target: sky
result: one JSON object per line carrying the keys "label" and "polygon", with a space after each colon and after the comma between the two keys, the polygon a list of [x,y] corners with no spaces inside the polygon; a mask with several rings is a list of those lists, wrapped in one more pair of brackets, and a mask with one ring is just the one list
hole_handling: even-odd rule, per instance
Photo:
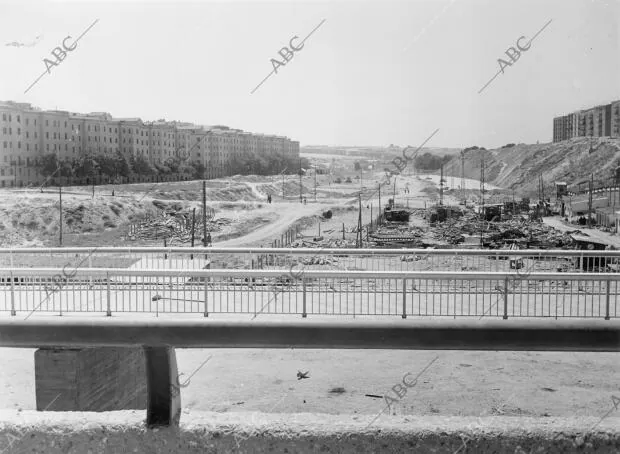
{"label": "sky", "polygon": [[[139,117],[148,122],[162,118],[208,125],[225,125],[253,132],[288,136],[304,145],[377,146],[419,146],[438,128],[427,147],[501,146],[507,143],[551,142],[553,117],[620,98],[620,0],[542,0],[278,1],[50,1],[0,1],[0,100],[27,102],[44,109],[57,109],[75,112],[109,112],[115,117]],[[61,62],[50,53],[69,35],[68,46],[92,24],[96,23]],[[292,43],[295,47],[316,28],[288,63],[278,52]],[[529,48],[511,60],[504,52],[520,43],[523,48],[541,28]],[[45,58],[58,63],[46,72]],[[282,63],[273,74],[272,58]],[[271,72],[271,76],[253,93],[254,88]],[[23,92],[43,73],[42,77],[27,93]],[[498,72],[497,76],[483,91],[479,90]],[[14,41],[30,46],[6,46]]]}

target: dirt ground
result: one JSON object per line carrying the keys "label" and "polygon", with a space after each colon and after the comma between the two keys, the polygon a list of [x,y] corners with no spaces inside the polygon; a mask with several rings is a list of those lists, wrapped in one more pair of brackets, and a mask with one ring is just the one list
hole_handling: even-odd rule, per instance
{"label": "dirt ground", "polygon": [[[392,388],[400,384],[407,373],[416,375],[435,359],[407,394],[393,403],[384,413],[411,415],[466,415],[603,416],[613,409],[612,395],[620,396],[620,362],[617,354],[568,353],[350,350],[186,349],[177,351],[179,370],[186,377],[195,372],[187,386],[182,389],[184,418],[191,418],[192,411],[204,410],[219,411],[308,412],[338,414],[378,414],[386,409],[385,395],[396,397]],[[330,185],[329,177],[321,175],[318,179],[317,204],[313,200],[314,180],[305,176],[303,183],[308,204],[300,204],[297,177],[266,177],[235,178],[229,182],[209,181],[209,202],[217,211],[217,216],[236,217],[231,232],[243,236],[213,243],[218,246],[265,245],[292,224],[317,215],[329,208],[334,208],[334,217],[321,225],[322,232],[338,236],[343,222],[348,226],[356,226],[357,213],[347,207],[357,205],[355,191],[359,189],[359,181]],[[88,188],[74,189],[62,199],[72,210],[84,204],[93,220],[92,233],[67,234],[67,243],[74,245],[130,245],[124,238],[130,215],[138,216],[153,199],[180,201],[188,208],[200,204],[200,182],[156,185],[144,184],[131,188],[117,187],[114,200],[104,194],[110,188],[97,188],[100,194],[92,202]],[[56,232],[54,228],[57,194],[53,192],[26,194],[5,190],[0,199],[0,242],[2,246],[53,245]],[[0,349],[0,406],[4,408],[35,409],[34,349]],[[426,178],[398,177],[396,197],[413,206],[423,207],[428,198],[423,191],[431,184]],[[371,194],[384,172],[366,172],[363,183],[368,188],[366,205],[378,206],[377,194]],[[354,177],[353,166],[356,157],[342,157],[335,162],[329,157],[337,175]],[[112,202],[124,204],[117,219],[110,214]],[[309,236],[318,233],[318,224],[313,224],[303,232]],[[105,228],[102,216],[110,216],[116,227]],[[298,380],[297,371],[308,372],[309,378]],[[370,208],[364,208],[364,224],[370,219]],[[273,204],[266,204],[267,193],[273,194]],[[260,217],[267,219],[264,223],[253,222]],[[211,359],[200,369],[201,364],[212,355]],[[409,183],[409,194],[403,192]]]}
{"label": "dirt ground", "polygon": [[[182,401],[186,419],[191,417],[191,411],[254,411],[282,413],[377,414],[386,409],[386,400],[380,396],[390,396],[397,399],[384,414],[403,415],[449,415],[472,416],[498,415],[527,416],[602,416],[613,408],[611,397],[620,393],[620,384],[614,379],[620,372],[620,363],[613,353],[479,352],[426,351],[345,350],[185,349],[177,351],[180,383],[185,384],[185,378],[195,372],[182,391]],[[0,371],[0,402],[3,408],[35,409],[34,370],[34,349],[2,349],[3,367]],[[417,374],[437,358],[402,399],[398,399],[391,388]],[[298,380],[297,371],[308,372],[309,378]]]}

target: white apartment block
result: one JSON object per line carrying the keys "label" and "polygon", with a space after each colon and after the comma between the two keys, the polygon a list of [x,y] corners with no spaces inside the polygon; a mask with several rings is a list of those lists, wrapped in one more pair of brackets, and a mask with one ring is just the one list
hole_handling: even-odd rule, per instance
{"label": "white apartment block", "polygon": [[167,160],[176,156],[187,158],[185,164],[201,163],[206,167],[205,178],[217,178],[229,175],[231,162],[242,155],[255,155],[275,153],[282,153],[299,158],[299,142],[281,136],[257,134],[222,126],[204,126],[165,120],[145,122],[138,118],[113,118],[109,113],[99,112],[84,114],[58,110],[44,111],[28,103],[0,102],[0,188],[42,183],[44,179],[37,171],[35,164],[44,154],[55,153],[58,159],[72,161],[103,154],[110,156],[120,153],[127,158],[141,156],[153,165],[164,165]]}

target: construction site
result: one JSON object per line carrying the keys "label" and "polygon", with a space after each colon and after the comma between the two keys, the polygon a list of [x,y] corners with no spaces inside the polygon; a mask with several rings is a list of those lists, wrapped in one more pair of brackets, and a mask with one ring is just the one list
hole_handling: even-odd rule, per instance
{"label": "construction site", "polygon": [[[620,168],[614,167],[613,160],[619,148],[617,141],[603,140],[597,146],[575,139],[575,143],[547,145],[547,150],[538,145],[512,147],[490,151],[473,147],[456,154],[436,172],[430,173],[412,166],[399,173],[388,158],[374,159],[361,155],[340,156],[337,160],[330,154],[306,153],[308,168],[300,168],[299,175],[241,176],[206,181],[123,185],[67,188],[62,191],[52,188],[10,190],[12,196],[0,202],[2,246],[77,246],[107,243],[131,246],[233,246],[345,248],[574,249],[614,249],[620,246],[618,234]],[[586,174],[595,158],[611,164],[602,172]],[[568,161],[585,167],[580,169],[557,166],[556,158],[561,152]],[[547,165],[530,168],[534,156]]]}
{"label": "construction site", "polygon": [[[509,292],[509,307],[502,303],[508,294],[500,282],[410,280],[404,287],[401,279],[382,283],[373,278],[363,283],[337,274],[360,271],[487,272],[610,272],[618,269],[617,258],[584,260],[574,253],[541,255],[540,249],[611,249],[619,236],[598,224],[595,212],[577,215],[578,199],[595,202],[605,194],[608,209],[614,209],[614,192],[571,192],[572,183],[552,191],[551,176],[545,178],[538,198],[535,178],[520,190],[507,189],[498,178],[493,156],[485,152],[482,166],[479,152],[459,154],[435,173],[412,167],[399,172],[390,163],[396,154],[368,156],[359,152],[336,156],[318,152],[303,153],[309,164],[297,175],[239,176],[212,180],[69,188],[5,189],[0,205],[0,239],[4,248],[61,247],[68,253],[4,254],[0,260],[4,267],[64,267],[73,248],[165,248],[156,253],[111,251],[73,258],[71,264],[88,263],[90,269],[112,267],[136,274],[169,268],[200,270],[204,267],[259,273],[280,270],[271,283],[226,276],[217,277],[218,291],[209,291],[209,319],[268,317],[287,317],[279,311],[298,313],[295,304],[306,291],[310,320],[347,310],[345,317],[385,318],[384,311],[400,319],[404,294],[407,299],[407,316],[416,324],[420,317],[500,317],[507,306],[512,317],[547,317],[587,308],[584,316],[604,316],[606,289],[597,282],[588,285],[523,279]],[[605,403],[615,369],[611,354],[572,356],[561,353],[494,353],[457,351],[442,353],[442,364],[432,374],[430,383],[418,389],[418,399],[394,409],[398,415],[474,415],[546,417],[598,412]],[[372,397],[394,384],[384,370],[413,360],[406,353],[378,351],[327,352],[292,349],[282,352],[230,349],[213,359],[204,377],[185,392],[186,412],[271,411],[272,396],[294,386],[296,368],[311,369],[311,380],[281,403],[277,411],[364,415],[376,411]],[[194,311],[204,292],[200,281],[187,279],[168,301],[176,276],[162,291],[147,282],[142,290],[144,308],[156,307],[158,317],[204,317]],[[10,384],[0,394],[8,406],[35,408],[35,401],[23,403],[30,386],[19,377],[32,376],[32,365],[17,348],[3,353],[14,366],[0,377]],[[205,349],[180,351],[180,365],[185,372],[197,368],[210,352]],[[336,277],[302,286],[290,273],[290,269],[333,273]],[[211,246],[210,258],[186,251],[182,257],[173,248]],[[235,369],[237,380],[215,380],[216,374]],[[108,283],[95,279],[92,301]],[[359,366],[362,360],[374,365],[360,377]],[[249,292],[257,299],[255,308],[242,298]],[[373,254],[373,250],[391,249],[390,255]],[[579,225],[579,217],[590,218],[591,225]],[[564,215],[554,213],[565,202]],[[119,298],[112,285],[111,302]],[[531,251],[508,253],[509,248]],[[121,317],[145,316],[128,312]],[[573,181],[560,174],[557,181]],[[248,252],[230,252],[231,246]]]}

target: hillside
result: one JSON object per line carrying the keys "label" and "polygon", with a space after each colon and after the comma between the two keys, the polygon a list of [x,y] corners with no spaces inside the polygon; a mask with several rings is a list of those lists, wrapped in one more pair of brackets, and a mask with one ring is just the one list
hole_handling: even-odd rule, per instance
{"label": "hillside", "polygon": [[[480,179],[480,155],[484,152],[486,181],[503,188],[514,188],[519,195],[532,195],[537,193],[538,177],[542,172],[546,187],[552,186],[555,181],[565,181],[571,185],[588,178],[593,172],[595,181],[611,178],[613,170],[620,165],[620,139],[600,138],[592,139],[593,152],[590,153],[590,140],[586,138],[577,138],[564,142],[529,145],[521,144],[512,147],[484,151],[470,150],[465,153],[465,178]],[[455,157],[444,168],[444,174],[460,177],[461,173],[460,158]]]}

